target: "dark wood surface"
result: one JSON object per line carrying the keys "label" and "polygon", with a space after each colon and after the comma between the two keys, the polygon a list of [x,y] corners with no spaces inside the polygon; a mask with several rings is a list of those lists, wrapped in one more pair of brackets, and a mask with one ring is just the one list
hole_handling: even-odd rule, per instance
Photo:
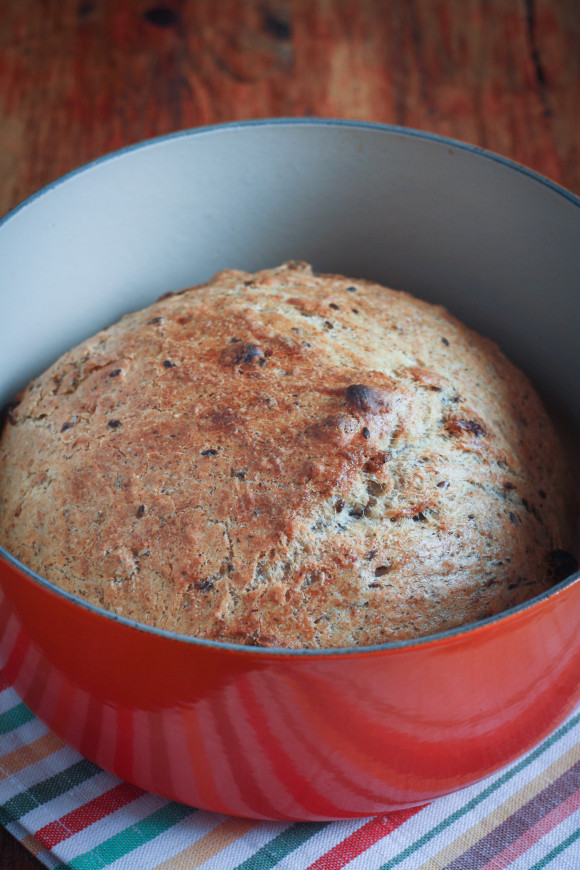
{"label": "dark wood surface", "polygon": [[43,865],[24,848],[20,843],[4,830],[0,828],[0,866],[1,870],[40,870]]}
{"label": "dark wood surface", "polygon": [[[518,160],[580,195],[580,2],[576,0],[165,0],[0,0],[0,215],[61,174],[107,152],[142,139],[191,126],[248,118],[307,115],[361,119],[411,126],[471,142]],[[4,832],[0,831],[0,870],[31,870],[41,865]]]}

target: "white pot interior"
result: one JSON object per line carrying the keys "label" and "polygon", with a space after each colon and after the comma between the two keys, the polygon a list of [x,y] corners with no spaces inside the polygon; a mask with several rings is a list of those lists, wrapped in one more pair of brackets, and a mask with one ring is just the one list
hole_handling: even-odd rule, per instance
{"label": "white pot interior", "polygon": [[147,304],[162,293],[205,280],[222,267],[259,269],[293,258],[308,260],[318,270],[374,279],[444,305],[471,326],[497,340],[507,355],[527,372],[551,408],[580,428],[580,201],[526,171],[458,143],[395,129],[327,121],[271,122],[203,129],[147,143],[93,164],[40,193],[0,224],[0,296],[1,300],[0,405],[65,350],[127,312]]}

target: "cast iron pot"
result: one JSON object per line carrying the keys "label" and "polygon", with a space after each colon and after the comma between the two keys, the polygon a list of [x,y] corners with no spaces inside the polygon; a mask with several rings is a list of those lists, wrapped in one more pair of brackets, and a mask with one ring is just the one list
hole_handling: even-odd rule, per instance
{"label": "cast iron pot", "polygon": [[[4,402],[65,350],[130,310],[142,307],[165,292],[206,280],[223,267],[258,270],[292,258],[309,260],[317,270],[373,279],[443,304],[472,327],[492,336],[533,381],[558,419],[570,427],[577,456],[580,424],[580,200],[534,173],[501,158],[460,143],[404,129],[326,120],[287,120],[228,125],[185,132],[126,149],[78,170],[24,203],[0,223],[0,402]],[[193,639],[138,625],[65,594],[0,549],[0,661],[5,679],[46,724],[83,755],[120,777],[173,799],[219,812],[258,818],[316,820],[364,816],[424,802],[485,777],[537,743],[567,715],[580,698],[580,577],[577,573],[544,595],[492,619],[425,639],[357,649],[275,651]]]}

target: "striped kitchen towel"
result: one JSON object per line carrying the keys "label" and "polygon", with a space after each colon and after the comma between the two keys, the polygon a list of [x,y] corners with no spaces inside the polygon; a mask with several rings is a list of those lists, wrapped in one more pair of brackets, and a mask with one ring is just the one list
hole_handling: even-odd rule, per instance
{"label": "striped kitchen towel", "polygon": [[0,692],[0,822],[47,867],[80,870],[136,870],[274,870],[337,870],[344,867],[359,870],[531,870],[580,870],[580,708],[548,738],[522,758],[488,779],[459,793],[436,800],[429,805],[351,821],[323,823],[258,822],[199,811],[149,794],[108,774],[65,745],[34,716],[10,687]]}

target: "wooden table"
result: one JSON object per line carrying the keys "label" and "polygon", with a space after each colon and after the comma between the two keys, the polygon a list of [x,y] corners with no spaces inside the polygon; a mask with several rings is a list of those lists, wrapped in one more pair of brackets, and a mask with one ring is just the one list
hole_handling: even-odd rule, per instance
{"label": "wooden table", "polygon": [[[317,116],[362,119],[414,127],[471,142],[515,159],[580,194],[580,7],[577,0],[165,0],[0,0],[0,215],[52,179],[104,153],[145,138],[192,126],[267,116]],[[22,870],[41,866],[8,835],[0,831],[0,868]]]}

